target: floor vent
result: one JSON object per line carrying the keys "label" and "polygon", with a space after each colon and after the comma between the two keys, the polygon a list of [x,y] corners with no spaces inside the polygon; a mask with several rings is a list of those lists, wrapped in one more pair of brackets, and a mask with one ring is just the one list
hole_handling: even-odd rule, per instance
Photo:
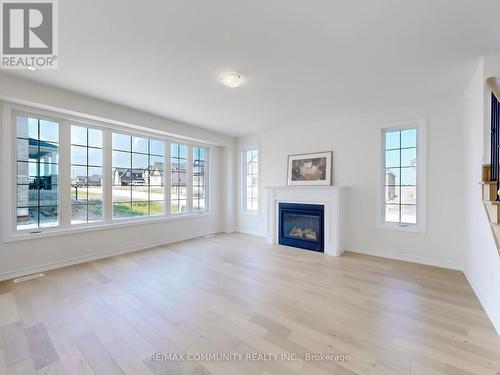
{"label": "floor vent", "polygon": [[22,277],[14,279],[13,281],[14,283],[18,283],[27,281],[43,277],[45,275],[42,273],[37,273],[39,274],[35,274]]}

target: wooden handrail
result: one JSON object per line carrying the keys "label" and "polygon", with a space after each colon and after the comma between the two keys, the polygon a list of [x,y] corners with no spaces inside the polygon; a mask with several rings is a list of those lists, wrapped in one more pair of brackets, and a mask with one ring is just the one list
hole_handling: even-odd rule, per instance
{"label": "wooden handrail", "polygon": [[500,80],[499,80],[495,77],[491,77],[486,80],[486,83],[488,87],[493,93],[500,102]]}

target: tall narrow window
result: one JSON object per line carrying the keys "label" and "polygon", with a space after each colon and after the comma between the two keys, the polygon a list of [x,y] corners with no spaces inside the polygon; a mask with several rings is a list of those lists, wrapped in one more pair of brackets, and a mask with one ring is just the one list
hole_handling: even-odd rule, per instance
{"label": "tall narrow window", "polygon": [[193,211],[201,211],[205,210],[206,174],[206,149],[199,147],[193,147]]}
{"label": "tall narrow window", "polygon": [[113,133],[112,148],[113,211],[113,218],[121,218],[141,216],[159,215],[164,213],[164,142],[162,141],[122,134]]}
{"label": "tall narrow window", "polygon": [[103,132],[100,130],[78,126],[71,126],[71,224],[79,224],[97,222],[103,220],[103,192],[102,188],[103,174]]}
{"label": "tall narrow window", "polygon": [[178,213],[183,213],[187,212],[187,168],[188,164],[187,161],[188,149],[187,145],[177,144],[173,143],[171,146],[171,213],[175,214]]}
{"label": "tall narrow window", "polygon": [[58,205],[58,188],[59,138],[59,123],[31,117],[16,116],[17,134],[17,230],[39,228],[55,226],[59,225]]}
{"label": "tall narrow window", "polygon": [[418,128],[408,128],[397,130],[384,130],[384,159],[385,181],[385,197],[384,218],[385,222],[400,224],[417,224],[417,179],[418,157],[417,152]]}
{"label": "tall narrow window", "polygon": [[244,151],[243,155],[244,161],[244,177],[245,181],[244,190],[244,209],[247,211],[258,211],[259,209],[259,153],[258,149],[249,149]]}

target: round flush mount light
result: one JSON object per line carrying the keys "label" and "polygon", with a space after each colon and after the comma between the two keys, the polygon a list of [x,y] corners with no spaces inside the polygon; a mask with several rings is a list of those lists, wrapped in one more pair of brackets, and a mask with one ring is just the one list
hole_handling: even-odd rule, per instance
{"label": "round flush mount light", "polygon": [[226,86],[230,88],[234,88],[239,87],[243,82],[244,84],[244,78],[242,74],[237,72],[225,72],[220,75],[220,81]]}

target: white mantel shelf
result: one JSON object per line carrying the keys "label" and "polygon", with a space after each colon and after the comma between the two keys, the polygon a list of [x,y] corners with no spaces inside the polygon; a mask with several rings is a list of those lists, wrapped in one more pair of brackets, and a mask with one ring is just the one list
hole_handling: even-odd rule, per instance
{"label": "white mantel shelf", "polygon": [[341,233],[342,231],[345,194],[346,188],[334,186],[271,186],[264,188],[266,195],[268,207],[267,228],[267,242],[277,244],[278,240],[278,206],[280,202],[291,203],[316,204],[324,205],[324,242],[324,250],[327,255],[339,256],[343,253],[342,238]]}

